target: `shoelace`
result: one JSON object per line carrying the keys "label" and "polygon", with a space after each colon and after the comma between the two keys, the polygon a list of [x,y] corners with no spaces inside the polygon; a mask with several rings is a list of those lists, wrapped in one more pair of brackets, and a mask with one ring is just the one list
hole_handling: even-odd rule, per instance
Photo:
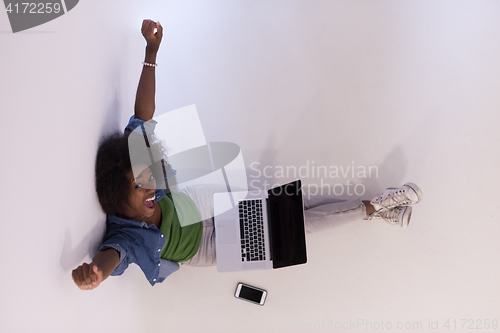
{"label": "shoelace", "polygon": [[389,209],[382,209],[378,211],[376,211],[370,214],[370,215],[366,218],[370,220],[374,217],[378,217],[391,224],[400,224],[399,217],[400,214],[403,207],[395,207],[397,208]]}
{"label": "shoelace", "polygon": [[407,195],[406,196],[406,191],[404,188],[403,190],[399,190],[394,192],[390,192],[385,195],[380,201],[379,199],[379,205],[380,205],[389,209],[393,207],[395,207],[401,205],[409,204],[411,201]]}

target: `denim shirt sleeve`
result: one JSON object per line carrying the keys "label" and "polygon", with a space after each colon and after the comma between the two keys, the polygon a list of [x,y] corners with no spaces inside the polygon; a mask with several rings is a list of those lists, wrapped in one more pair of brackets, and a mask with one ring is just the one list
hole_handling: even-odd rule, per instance
{"label": "denim shirt sleeve", "polygon": [[122,275],[124,271],[128,268],[130,261],[130,257],[126,254],[131,252],[130,246],[128,240],[124,237],[120,235],[114,235],[113,237],[109,238],[102,244],[98,250],[98,252],[103,251],[109,249],[115,249],[119,253],[120,259],[119,265],[115,268],[111,274],[111,276],[117,276]]}
{"label": "denim shirt sleeve", "polygon": [[154,134],[154,131],[157,123],[156,121],[152,119],[148,121],[145,121],[135,117],[135,115],[134,115],[130,117],[129,122],[125,128],[124,131],[125,134],[129,134],[131,132],[136,128],[139,126],[143,126],[144,130],[145,130],[146,134],[150,135]]}
{"label": "denim shirt sleeve", "polygon": [[[114,249],[120,254],[120,261],[118,265],[111,274],[111,276],[121,276],[131,263],[135,263],[139,266],[153,286],[157,283],[161,283],[171,274],[179,270],[180,265],[176,262],[159,258],[159,270],[156,274],[147,265],[143,267],[140,263],[151,261],[158,253],[149,249],[147,245],[140,242],[130,242],[125,234],[114,230],[110,235],[106,237],[104,242],[100,247],[98,251],[103,251],[109,249]],[[139,239],[144,238],[140,235],[137,235]],[[150,259],[144,259],[148,257]],[[136,248],[138,246],[141,248]]]}

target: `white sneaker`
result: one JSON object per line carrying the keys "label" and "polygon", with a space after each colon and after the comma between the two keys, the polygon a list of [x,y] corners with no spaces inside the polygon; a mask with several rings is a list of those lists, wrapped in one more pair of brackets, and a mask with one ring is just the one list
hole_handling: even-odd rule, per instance
{"label": "white sneaker", "polygon": [[373,199],[370,202],[374,207],[377,211],[383,208],[389,209],[400,206],[404,206],[416,204],[422,201],[423,193],[417,185],[413,183],[405,183],[402,187],[398,188],[389,188],[385,191]]}
{"label": "white sneaker", "polygon": [[400,206],[392,209],[386,209],[384,208],[378,211],[373,212],[364,219],[369,220],[374,219],[381,219],[387,222],[392,225],[399,225],[404,228],[408,227],[412,211],[412,206]]}

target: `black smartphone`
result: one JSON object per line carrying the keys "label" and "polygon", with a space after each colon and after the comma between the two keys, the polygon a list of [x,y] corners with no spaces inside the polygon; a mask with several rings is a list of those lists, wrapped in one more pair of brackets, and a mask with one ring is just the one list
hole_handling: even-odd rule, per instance
{"label": "black smartphone", "polygon": [[256,304],[263,306],[267,296],[267,291],[242,283],[238,283],[235,293],[235,297]]}

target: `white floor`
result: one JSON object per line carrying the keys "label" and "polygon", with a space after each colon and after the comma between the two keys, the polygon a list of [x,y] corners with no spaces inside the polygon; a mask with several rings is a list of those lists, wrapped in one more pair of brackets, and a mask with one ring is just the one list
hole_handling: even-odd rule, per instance
{"label": "white floor", "polygon": [[[85,0],[58,20],[12,35],[5,10],[0,10],[0,75],[2,179],[0,239],[1,285],[0,331],[5,332],[267,332],[335,331],[344,332],[421,331],[448,332],[498,329],[500,297],[498,186],[500,103],[500,3],[496,1],[391,0],[382,1],[105,1]],[[283,183],[294,176],[276,173],[281,168],[311,170],[301,178],[308,185],[328,184],[348,199],[348,184],[360,184],[355,189],[366,200],[388,187],[411,181],[422,187],[425,201],[414,207],[410,227],[404,230],[381,221],[357,221],[308,238],[308,264],[283,270],[219,274],[214,267],[200,269],[184,267],[161,284],[151,288],[138,267],[133,264],[122,277],[112,277],[92,292],[79,291],[71,279],[71,269],[90,259],[103,237],[105,217],[98,204],[93,183],[96,148],[101,136],[124,127],[132,113],[145,45],[139,30],[144,17],[161,21],[165,31],[157,62],[157,115],[191,104],[197,107],[207,140],[235,142],[242,148],[250,179],[262,186],[265,166],[271,183]],[[268,300],[262,308],[233,298],[236,283],[241,281],[269,290]],[[376,174],[312,175],[313,166],[379,170]]]}

